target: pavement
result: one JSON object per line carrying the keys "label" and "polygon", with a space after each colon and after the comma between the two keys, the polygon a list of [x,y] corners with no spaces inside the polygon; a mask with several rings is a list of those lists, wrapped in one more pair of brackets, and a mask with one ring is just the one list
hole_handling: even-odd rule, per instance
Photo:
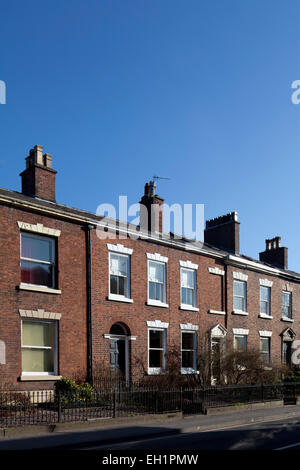
{"label": "pavement", "polygon": [[118,443],[149,439],[156,437],[195,432],[210,432],[210,431],[231,429],[235,427],[245,426],[257,423],[266,423],[281,420],[300,419],[300,406],[294,405],[286,405],[278,408],[245,410],[233,413],[224,413],[216,415],[196,415],[183,418],[180,414],[136,417],[124,419],[97,420],[84,423],[62,423],[51,427],[47,426],[32,426],[24,428],[9,428],[3,431],[0,441],[0,450],[68,450],[94,446],[107,446]]}

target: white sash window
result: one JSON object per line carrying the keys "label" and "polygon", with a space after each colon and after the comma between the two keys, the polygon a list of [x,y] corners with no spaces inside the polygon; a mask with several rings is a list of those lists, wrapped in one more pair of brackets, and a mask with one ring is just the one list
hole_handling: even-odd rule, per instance
{"label": "white sash window", "polygon": [[110,281],[110,294],[116,295],[122,297],[129,298],[129,269],[130,263],[128,255],[124,255],[112,253],[110,253],[109,263]]}

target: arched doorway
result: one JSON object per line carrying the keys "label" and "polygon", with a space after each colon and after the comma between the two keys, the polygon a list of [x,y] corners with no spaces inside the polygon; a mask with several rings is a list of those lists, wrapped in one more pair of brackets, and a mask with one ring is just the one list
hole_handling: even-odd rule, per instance
{"label": "arched doorway", "polygon": [[129,382],[129,340],[130,338],[128,329],[125,324],[119,323],[115,323],[111,328],[109,334],[109,344],[110,366],[112,377],[123,381]]}

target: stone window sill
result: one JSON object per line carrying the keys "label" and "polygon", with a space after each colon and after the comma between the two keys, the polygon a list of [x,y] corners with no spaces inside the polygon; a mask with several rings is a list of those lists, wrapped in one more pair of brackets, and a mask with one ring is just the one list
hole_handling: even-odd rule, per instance
{"label": "stone window sill", "polygon": [[272,320],[273,318],[272,316],[261,313],[259,314],[259,318],[268,319],[268,320]]}
{"label": "stone window sill", "polygon": [[167,304],[159,301],[148,299],[147,304],[149,306],[153,306],[158,307],[167,308],[170,306]]}
{"label": "stone window sill", "polygon": [[108,298],[106,298],[110,301],[115,301],[127,303],[133,303],[133,299],[127,298],[126,297],[113,294],[109,294]]}
{"label": "stone window sill", "polygon": [[248,316],[248,312],[243,311],[234,309],[232,313],[236,315],[241,315]]}
{"label": "stone window sill", "polygon": [[38,292],[46,293],[51,294],[61,294],[62,292],[62,291],[58,289],[48,288],[50,287],[36,285],[30,284],[20,283],[20,284],[18,287],[19,290],[24,290]]}
{"label": "stone window sill", "polygon": [[195,370],[197,369],[191,368],[182,368],[181,370],[181,374],[186,375],[188,374],[199,375],[199,371]]}
{"label": "stone window sill", "polygon": [[148,371],[148,375],[159,375],[163,374],[164,370],[163,368],[149,368]]}
{"label": "stone window sill", "polygon": [[194,307],[190,305],[182,304],[180,306],[180,310],[189,311],[195,312],[199,312],[199,308]]}
{"label": "stone window sill", "polygon": [[21,381],[56,381],[61,379],[62,377],[63,376],[52,375],[48,374],[50,375],[21,375],[20,380]]}
{"label": "stone window sill", "polygon": [[281,320],[287,322],[293,323],[294,321],[295,320],[286,317],[282,317]]}

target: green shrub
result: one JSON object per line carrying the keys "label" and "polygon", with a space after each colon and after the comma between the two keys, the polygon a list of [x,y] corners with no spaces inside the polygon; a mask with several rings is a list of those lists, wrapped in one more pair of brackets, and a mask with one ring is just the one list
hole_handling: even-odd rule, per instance
{"label": "green shrub", "polygon": [[67,378],[63,378],[54,383],[55,395],[62,394],[76,394],[78,390],[78,385],[75,384],[71,379]]}
{"label": "green shrub", "polygon": [[89,383],[85,383],[77,384],[69,378],[62,378],[54,384],[55,394],[55,402],[58,403],[58,398],[60,395],[62,407],[76,407],[82,404],[92,403],[94,401],[94,396],[95,392],[93,388]]}
{"label": "green shrub", "polygon": [[81,398],[91,400],[93,399],[94,391],[93,387],[88,383],[84,383],[80,385],[77,385],[77,389],[79,393],[81,399],[83,399]]}

